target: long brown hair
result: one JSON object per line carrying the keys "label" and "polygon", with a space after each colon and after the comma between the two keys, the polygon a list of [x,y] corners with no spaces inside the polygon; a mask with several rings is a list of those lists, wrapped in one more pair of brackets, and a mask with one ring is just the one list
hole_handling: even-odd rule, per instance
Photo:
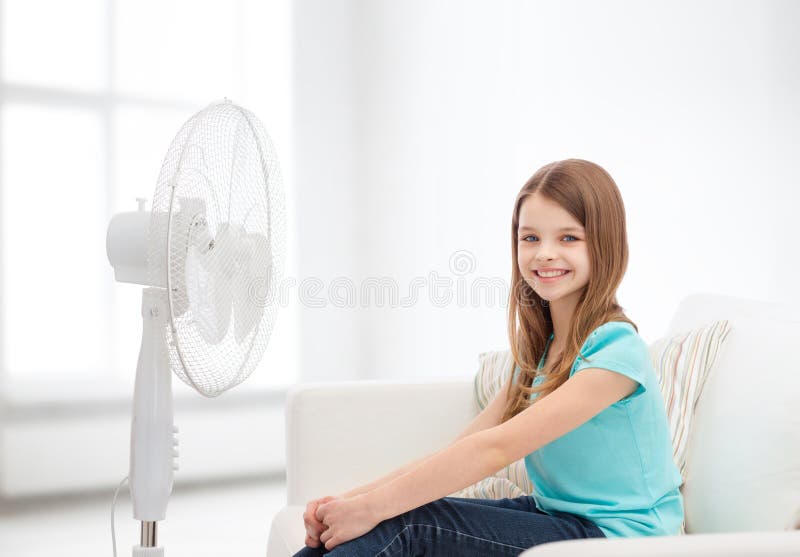
{"label": "long brown hair", "polygon": [[[510,384],[507,401],[501,424],[532,405],[530,393],[539,393],[537,400],[542,399],[566,381],[583,344],[593,330],[609,321],[629,322],[638,332],[638,328],[624,313],[616,298],[616,291],[627,269],[628,251],[624,204],[616,183],[604,169],[595,163],[579,159],[567,159],[548,164],[539,169],[524,185],[517,196],[512,215],[511,235],[512,255],[512,276],[509,300],[508,331],[513,358],[520,371],[516,381]],[[531,386],[553,326],[549,306],[544,305],[541,298],[523,278],[518,267],[518,238],[519,212],[523,201],[534,193],[558,204],[584,226],[590,265],[590,278],[580,297],[571,320],[563,352],[544,368],[545,379],[539,386]]]}

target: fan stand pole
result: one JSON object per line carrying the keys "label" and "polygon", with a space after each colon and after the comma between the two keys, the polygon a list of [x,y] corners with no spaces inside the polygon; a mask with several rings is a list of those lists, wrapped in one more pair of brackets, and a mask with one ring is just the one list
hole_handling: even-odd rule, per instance
{"label": "fan stand pole", "polygon": [[157,521],[142,521],[141,524],[140,547],[157,547]]}
{"label": "fan stand pole", "polygon": [[135,382],[131,435],[130,470],[130,484],[134,518],[141,520],[141,545],[133,547],[133,556],[164,556],[164,549],[157,546],[157,521],[164,520],[168,501],[173,485],[173,458],[177,456],[175,432],[173,421],[173,401],[166,338],[169,311],[166,290],[162,288],[144,288],[142,300],[143,331]]}

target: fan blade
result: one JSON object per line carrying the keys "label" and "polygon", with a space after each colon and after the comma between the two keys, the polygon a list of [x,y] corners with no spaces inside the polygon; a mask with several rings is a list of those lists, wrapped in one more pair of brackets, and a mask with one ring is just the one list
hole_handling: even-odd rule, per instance
{"label": "fan blade", "polygon": [[242,245],[245,255],[236,277],[233,290],[234,294],[233,306],[234,320],[234,331],[237,342],[242,342],[259,324],[263,316],[265,306],[269,301],[267,297],[271,289],[269,267],[271,260],[270,244],[263,234],[246,234],[242,240]]}
{"label": "fan blade", "polygon": [[195,246],[189,246],[186,262],[187,293],[191,310],[201,336],[209,343],[217,344],[223,340],[228,330],[232,308],[232,295],[229,281],[226,277],[223,269],[214,263],[218,259],[215,255],[216,249],[210,251],[206,254],[201,254]]}
{"label": "fan blade", "polygon": [[[206,209],[204,200],[190,197],[179,196],[179,210],[173,215],[171,265],[172,277],[171,286],[173,290],[172,301],[172,309],[174,317],[182,317],[190,308],[190,303],[188,291],[186,261],[189,245],[194,246],[197,256],[207,252],[210,238],[206,223]],[[183,293],[178,289],[184,289]]]}

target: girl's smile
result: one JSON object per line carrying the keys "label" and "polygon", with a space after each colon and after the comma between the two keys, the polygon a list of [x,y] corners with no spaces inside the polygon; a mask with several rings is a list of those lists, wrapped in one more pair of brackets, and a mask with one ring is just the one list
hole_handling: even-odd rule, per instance
{"label": "girl's smile", "polygon": [[[571,271],[565,270],[558,271],[554,271],[534,270],[534,273],[541,283],[546,284],[555,283],[569,275]],[[540,271],[548,275],[556,275],[554,276],[543,276]]]}

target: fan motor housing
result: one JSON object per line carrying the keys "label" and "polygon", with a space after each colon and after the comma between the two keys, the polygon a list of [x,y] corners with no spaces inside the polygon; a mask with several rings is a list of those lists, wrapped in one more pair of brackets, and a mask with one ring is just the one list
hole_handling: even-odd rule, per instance
{"label": "fan motor housing", "polygon": [[165,284],[150,284],[151,280],[148,275],[148,232],[152,216],[151,212],[141,209],[137,211],[118,213],[113,216],[107,229],[106,250],[108,259],[114,270],[116,281],[137,284],[145,286],[156,286],[165,287]]}

